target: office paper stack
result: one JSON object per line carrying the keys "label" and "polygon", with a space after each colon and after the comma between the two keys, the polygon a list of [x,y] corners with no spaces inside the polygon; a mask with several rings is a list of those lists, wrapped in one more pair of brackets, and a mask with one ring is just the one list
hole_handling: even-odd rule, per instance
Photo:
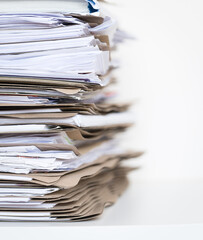
{"label": "office paper stack", "polygon": [[140,152],[129,152],[122,148],[122,142],[117,141],[117,136],[133,123],[128,112],[129,104],[119,103],[115,97],[115,93],[108,90],[115,81],[112,76],[113,62],[110,55],[111,49],[120,39],[122,34],[118,32],[116,22],[108,16],[101,12],[98,2],[91,0],[41,1],[0,1],[0,138],[0,221],[79,221],[95,218],[103,212],[104,207],[113,204],[129,184],[125,175],[132,169],[121,165],[122,160],[139,156]]}

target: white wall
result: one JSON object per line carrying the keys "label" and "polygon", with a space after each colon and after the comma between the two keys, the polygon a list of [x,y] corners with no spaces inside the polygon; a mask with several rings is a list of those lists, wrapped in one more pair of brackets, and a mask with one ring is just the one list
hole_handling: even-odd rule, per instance
{"label": "white wall", "polygon": [[118,19],[121,27],[136,37],[138,41],[129,41],[124,45],[119,48],[119,58],[122,58],[122,67],[118,73],[120,84],[120,90],[123,91],[124,96],[131,96],[139,100],[135,106],[137,125],[130,134],[134,140],[131,145],[140,149],[148,151],[142,158],[142,170],[136,174],[138,179],[171,178],[203,178],[203,109],[202,105],[203,99],[203,46],[202,48],[203,38],[202,30],[203,22],[203,16],[202,12],[203,2],[200,0],[172,0],[168,1],[158,0],[130,0],[126,1],[120,0],[113,0],[113,4],[109,4],[105,7],[115,15]]}

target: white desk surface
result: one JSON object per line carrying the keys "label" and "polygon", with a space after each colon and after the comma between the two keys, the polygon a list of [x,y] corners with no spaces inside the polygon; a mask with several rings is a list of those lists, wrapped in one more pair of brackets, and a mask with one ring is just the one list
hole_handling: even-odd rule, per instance
{"label": "white desk surface", "polygon": [[130,174],[131,185],[127,191],[114,206],[108,208],[98,220],[81,223],[0,223],[2,236],[9,235],[12,239],[19,234],[30,239],[44,238],[51,239],[64,239],[74,235],[89,239],[93,238],[102,239],[122,239],[126,237],[130,239],[181,239],[203,239],[203,150],[202,146],[203,134],[203,110],[202,106],[203,94],[203,72],[202,68],[203,58],[203,41],[202,26],[203,20],[201,0],[174,0],[166,1],[156,0],[152,1],[148,0],[139,1],[135,0],[114,0],[114,4],[105,5],[119,20],[121,27],[136,36],[137,41],[127,42],[127,46],[120,46],[118,55],[121,59],[122,69],[116,72],[121,81],[120,86],[123,97],[129,96],[139,99],[135,107],[137,126],[130,131],[131,146],[139,149],[146,150],[146,154],[140,159],[141,170]]}

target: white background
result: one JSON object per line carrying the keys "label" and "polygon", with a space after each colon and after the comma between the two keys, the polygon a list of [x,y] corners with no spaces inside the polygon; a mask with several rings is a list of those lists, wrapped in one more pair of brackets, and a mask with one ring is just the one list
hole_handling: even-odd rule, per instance
{"label": "white background", "polygon": [[[112,4],[105,4],[105,8],[109,10],[119,21],[120,27],[136,37],[136,41],[127,41],[124,45],[119,47],[119,57],[123,66],[117,73],[120,82],[119,87],[122,97],[132,97],[136,103],[134,108],[135,112],[136,126],[128,133],[131,147],[146,151],[139,164],[143,167],[138,171],[130,174],[131,185],[128,190],[112,208],[107,209],[99,220],[92,222],[73,224],[16,224],[2,224],[2,230],[8,226],[12,228],[13,233],[35,231],[41,235],[46,234],[50,238],[59,234],[61,238],[75,233],[86,237],[94,236],[97,229],[103,237],[109,230],[109,226],[114,231],[115,237],[119,238],[119,233],[124,233],[126,237],[133,236],[139,239],[172,239],[180,239],[184,234],[184,239],[201,239],[203,226],[203,150],[202,146],[203,138],[203,109],[202,105],[203,95],[203,71],[202,67],[203,59],[203,36],[202,32],[203,20],[203,5],[201,0],[172,0],[168,1],[158,0],[114,0]],[[100,230],[92,226],[100,226]],[[20,226],[26,226],[26,228],[17,228]],[[38,229],[39,225],[45,228]],[[90,230],[87,226],[91,226]]]}
{"label": "white background", "polygon": [[188,178],[203,179],[203,150],[202,146],[203,134],[203,109],[202,104],[203,96],[202,92],[203,88],[203,34],[202,30],[203,24],[203,2],[196,0],[192,1],[178,0],[163,1],[157,0],[151,1],[147,0],[137,1],[136,0],[120,1],[116,0],[116,5],[112,6],[107,6],[117,17],[122,28],[136,37],[138,41],[132,42],[126,42],[127,45],[120,47],[120,53],[119,57],[122,58],[122,68],[118,74],[122,87],[122,91],[134,98],[138,99],[137,105],[135,106],[137,127],[133,133],[135,141],[135,147],[144,148],[147,152],[145,159],[145,174],[144,178],[165,178],[169,179],[173,178],[183,179]]}

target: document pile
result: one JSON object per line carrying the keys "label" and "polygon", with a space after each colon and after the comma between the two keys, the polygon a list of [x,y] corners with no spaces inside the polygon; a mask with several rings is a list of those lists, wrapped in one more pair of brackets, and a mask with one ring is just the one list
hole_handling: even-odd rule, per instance
{"label": "document pile", "polygon": [[128,183],[126,176],[131,169],[120,165],[121,160],[139,156],[140,153],[126,152],[115,138],[116,134],[123,131],[133,123],[128,114],[128,104],[121,104],[113,100],[114,94],[107,89],[114,81],[112,74],[113,64],[111,60],[110,52],[112,48],[121,38],[121,33],[117,31],[117,26],[115,21],[100,11],[98,2],[91,0],[41,1],[37,0],[23,1],[0,1],[0,128],[0,221],[77,221],[95,218],[103,212],[104,207],[113,204],[125,189]]}

